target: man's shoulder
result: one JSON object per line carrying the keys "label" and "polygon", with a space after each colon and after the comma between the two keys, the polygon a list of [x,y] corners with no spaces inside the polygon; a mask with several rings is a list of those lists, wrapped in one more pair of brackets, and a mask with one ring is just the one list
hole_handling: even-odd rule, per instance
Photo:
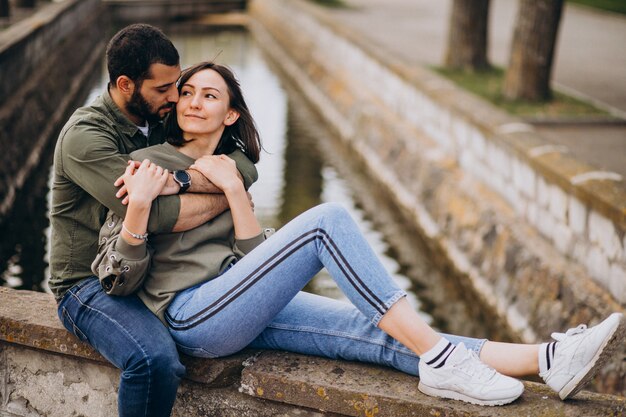
{"label": "man's shoulder", "polygon": [[81,107],[74,111],[64,126],[64,130],[67,131],[74,129],[88,128],[93,129],[100,129],[105,132],[114,130],[115,121],[106,109],[97,101],[90,105]]}
{"label": "man's shoulder", "polygon": [[92,139],[97,138],[116,145],[123,133],[117,130],[115,121],[98,98],[95,102],[87,106],[81,107],[74,111],[62,129],[59,135],[59,142],[65,148],[71,148],[74,144],[78,147],[87,147],[98,144]]}

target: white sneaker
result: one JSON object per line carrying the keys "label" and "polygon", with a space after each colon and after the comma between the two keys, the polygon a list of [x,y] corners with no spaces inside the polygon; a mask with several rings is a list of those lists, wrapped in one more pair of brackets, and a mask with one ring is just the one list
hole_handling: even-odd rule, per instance
{"label": "white sneaker", "polygon": [[588,382],[593,378],[598,370],[611,355],[616,348],[622,345],[625,328],[623,313],[613,313],[601,323],[589,329],[584,325],[569,329],[566,333],[553,333],[552,337],[557,341],[554,352],[553,364],[549,370],[540,374],[546,384],[559,394],[560,398],[564,400],[575,395]]}
{"label": "white sneaker", "polygon": [[419,361],[419,370],[420,380],[418,388],[424,394],[437,397],[459,400],[475,404],[492,406],[506,404],[512,402],[522,394],[524,387],[520,381],[500,374],[489,366],[480,361],[475,352],[467,350],[463,343],[460,343],[450,355],[443,367],[437,368],[427,365],[423,361]]}

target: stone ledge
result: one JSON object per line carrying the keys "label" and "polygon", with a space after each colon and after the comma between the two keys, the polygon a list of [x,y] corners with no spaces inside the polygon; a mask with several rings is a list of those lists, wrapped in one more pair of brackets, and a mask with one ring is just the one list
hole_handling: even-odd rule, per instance
{"label": "stone ledge", "polygon": [[[248,351],[219,360],[210,360],[182,357],[188,371],[187,379],[204,385],[201,391],[210,397],[216,386],[220,389],[241,382],[241,392],[260,399],[314,409],[337,415],[362,416],[419,416],[428,415],[451,416],[487,416],[495,414],[493,408],[475,406],[459,402],[440,400],[421,394],[417,389],[417,379],[390,369],[369,365],[273,351],[261,352]],[[109,366],[104,359],[89,346],[79,341],[64,329],[56,316],[56,305],[49,294],[0,288],[0,341],[15,347],[19,345],[63,355],[67,358],[85,358]],[[523,396],[511,405],[497,408],[498,415],[505,416],[534,415],[587,416],[614,416],[626,413],[626,398],[585,392],[578,395],[575,400],[563,402],[552,392],[540,384],[526,382],[526,390]],[[185,394],[189,390],[188,383],[180,395],[187,395],[184,402],[193,402],[196,397]]]}
{"label": "stone ledge", "polygon": [[251,395],[275,401],[289,403],[350,416],[416,416],[492,416],[496,414],[503,417],[532,416],[614,416],[626,412],[626,398],[585,392],[577,395],[575,400],[561,401],[558,396],[543,384],[525,382],[525,391],[521,398],[506,406],[493,408],[437,399],[424,395],[417,389],[417,378],[381,367],[292,354],[284,352],[266,352],[257,357],[252,365],[245,368],[242,376],[241,389]]}
{"label": "stone ledge", "polygon": [[[80,341],[63,327],[57,315],[56,303],[51,295],[38,292],[17,290],[0,287],[0,340],[32,348],[88,359],[111,366],[108,361],[99,354],[89,345]],[[251,354],[250,350],[219,360],[202,359],[181,355],[181,360],[187,368],[186,379],[205,384],[210,387],[221,387],[231,385],[239,380],[240,373],[243,368],[242,364]]]}

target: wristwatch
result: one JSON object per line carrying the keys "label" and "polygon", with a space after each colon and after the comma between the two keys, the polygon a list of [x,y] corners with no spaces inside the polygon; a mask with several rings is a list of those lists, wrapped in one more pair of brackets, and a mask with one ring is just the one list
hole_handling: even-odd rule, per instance
{"label": "wristwatch", "polygon": [[173,172],[173,177],[174,181],[178,183],[180,187],[179,192],[177,193],[181,194],[186,192],[187,191],[191,184],[191,177],[189,173],[187,171],[183,170],[177,170]]}

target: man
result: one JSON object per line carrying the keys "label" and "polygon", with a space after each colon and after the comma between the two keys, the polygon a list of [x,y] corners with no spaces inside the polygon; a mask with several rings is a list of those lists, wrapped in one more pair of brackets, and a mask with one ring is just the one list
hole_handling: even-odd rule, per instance
{"label": "man", "polygon": [[[145,24],[135,24],[122,29],[109,42],[106,53],[110,82],[107,90],[94,103],[75,112],[61,131],[55,150],[51,215],[52,237],[50,287],[58,303],[58,313],[65,327],[82,340],[87,342],[122,371],[118,397],[119,416],[168,416],[174,403],[177,388],[184,369],[179,360],[176,347],[167,330],[136,296],[118,297],[107,295],[97,278],[93,276],[90,267],[98,248],[98,234],[109,209],[123,217],[126,209],[120,198],[124,193],[123,187],[118,191],[113,184],[128,164],[128,154],[135,150],[165,141],[162,118],[168,114],[178,99],[176,82],[180,74],[179,55],[172,43],[159,29]],[[148,229],[153,233],[187,230],[204,223],[227,209],[227,202],[224,196],[197,171],[182,171],[169,178],[164,193],[181,195],[160,196],[153,202]],[[256,179],[256,168],[245,158],[234,158],[247,186]],[[116,285],[124,285],[118,278]]]}

